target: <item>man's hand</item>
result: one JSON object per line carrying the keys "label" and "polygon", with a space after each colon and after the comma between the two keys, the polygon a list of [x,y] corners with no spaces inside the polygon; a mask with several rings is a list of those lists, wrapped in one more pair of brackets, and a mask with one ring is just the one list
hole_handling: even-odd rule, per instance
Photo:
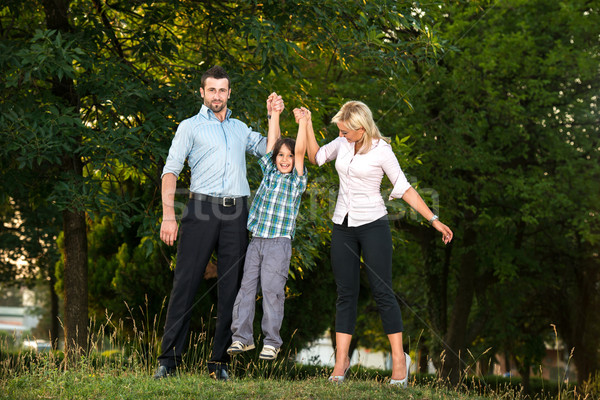
{"label": "man's hand", "polygon": [[178,229],[178,225],[176,220],[172,219],[173,220],[163,220],[162,225],[161,223],[160,238],[161,240],[168,245],[171,246],[173,245],[177,238]]}
{"label": "man's hand", "polygon": [[273,92],[268,98],[267,101],[267,109],[268,115],[272,115],[272,113],[282,113],[285,107],[282,97]]}

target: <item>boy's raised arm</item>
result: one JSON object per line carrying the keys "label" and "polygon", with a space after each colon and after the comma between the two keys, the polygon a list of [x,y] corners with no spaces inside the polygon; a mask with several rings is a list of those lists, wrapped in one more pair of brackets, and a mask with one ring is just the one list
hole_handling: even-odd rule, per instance
{"label": "boy's raised arm", "polygon": [[300,110],[296,109],[294,111],[295,118],[299,125],[298,128],[298,132],[295,145],[295,168],[298,176],[303,176],[304,172],[304,159],[306,152],[307,147],[306,145],[307,129],[310,119],[310,111],[304,108]]}
{"label": "boy's raised arm", "polygon": [[269,118],[268,121],[268,126],[267,147],[266,149],[267,153],[271,151],[277,141],[280,137],[280,115],[284,108],[283,99],[274,92],[267,98],[267,109]]}

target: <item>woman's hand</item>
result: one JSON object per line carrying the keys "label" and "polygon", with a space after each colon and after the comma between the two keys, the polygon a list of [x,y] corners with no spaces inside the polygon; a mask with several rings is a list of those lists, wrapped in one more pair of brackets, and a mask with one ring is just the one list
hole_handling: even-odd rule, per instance
{"label": "woman's hand", "polygon": [[447,244],[451,241],[453,237],[453,233],[449,227],[444,224],[438,219],[433,222],[432,225],[435,229],[442,233],[442,239],[445,244]]}
{"label": "woman's hand", "polygon": [[303,116],[307,121],[311,121],[311,111],[304,107],[301,107],[301,109],[303,112]]}
{"label": "woman's hand", "polygon": [[293,111],[296,123],[299,123],[300,119],[304,118],[308,121],[312,120],[311,119],[311,113],[307,108],[303,107],[299,108],[294,108],[294,110]]}

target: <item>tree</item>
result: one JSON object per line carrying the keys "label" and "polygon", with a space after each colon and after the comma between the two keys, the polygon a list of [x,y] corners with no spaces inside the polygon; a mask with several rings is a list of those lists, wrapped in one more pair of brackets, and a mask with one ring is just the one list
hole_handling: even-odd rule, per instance
{"label": "tree", "polygon": [[57,219],[51,207],[36,190],[48,189],[48,185],[35,185],[35,175],[29,174],[20,184],[14,160],[9,160],[7,168],[0,168],[0,191],[2,198],[0,202],[0,210],[1,220],[5,222],[0,227],[0,281],[5,285],[17,284],[29,287],[34,287],[38,281],[42,281],[48,290],[50,310],[50,319],[49,334],[52,339],[52,343],[55,348],[59,336],[58,303],[58,298],[54,290],[55,275],[54,266],[58,258],[58,254],[55,250],[55,241],[60,229],[60,223]]}
{"label": "tree", "polygon": [[[419,176],[448,201],[439,212],[457,230],[450,258],[440,255],[434,265],[427,265],[430,304],[446,306],[429,308],[431,325],[444,340],[440,343],[445,352],[445,362],[436,361],[444,376],[457,384],[468,365],[467,350],[477,340],[494,346],[493,351],[514,351],[515,358],[522,360],[521,373],[529,375],[527,365],[540,361],[539,342],[551,334],[550,323],[558,321],[554,305],[567,298],[567,305],[577,296],[557,295],[557,282],[571,282],[588,296],[598,296],[597,291],[586,289],[569,278],[574,271],[589,270],[582,258],[594,265],[598,261],[585,247],[595,241],[597,206],[590,202],[597,194],[598,159],[597,122],[595,96],[598,86],[598,72],[594,57],[599,47],[595,36],[598,13],[584,1],[557,2],[551,5],[542,1],[456,3],[442,11],[446,16],[438,27],[442,37],[457,38],[459,52],[447,54],[437,69],[422,71],[424,81],[411,92],[415,113],[407,116],[405,121],[416,142],[415,147],[424,150],[423,164],[418,170]],[[493,325],[503,320],[510,322],[502,344],[495,340]],[[595,352],[586,344],[579,343],[579,357]],[[438,251],[427,241],[422,241],[426,252]],[[582,371],[590,371],[575,355],[575,361]],[[486,318],[483,309],[499,311]],[[584,326],[576,337],[587,337]],[[514,294],[527,292],[526,300]],[[576,324],[561,324],[563,330]],[[560,333],[564,339],[575,336]]]}
{"label": "tree", "polygon": [[[42,2],[47,30],[23,35],[31,29],[25,21],[41,23],[36,4],[20,4],[16,2],[3,11],[4,17],[19,16],[24,19],[12,18],[17,23],[5,25],[2,64],[8,72],[3,80],[2,122],[3,130],[3,160],[17,154],[18,169],[25,171],[19,178],[34,175],[32,196],[44,196],[47,202],[53,204],[55,212],[61,212],[64,236],[65,294],[65,334],[68,353],[87,348],[87,247],[86,212],[111,213],[118,212],[121,225],[127,225],[132,204],[126,193],[110,191],[123,172],[119,165],[131,165],[144,138],[132,138],[123,135],[131,132],[130,112],[115,113],[102,102],[117,103],[125,97],[139,99],[139,95],[131,86],[119,84],[120,78],[126,83],[135,74],[129,66],[118,63],[96,75],[105,60],[97,55],[102,47],[101,38],[72,25],[71,14],[81,4],[74,2]],[[50,190],[43,191],[43,184],[50,185]],[[137,163],[141,170],[145,166],[141,163]]]}
{"label": "tree", "polygon": [[[245,1],[215,5],[209,2],[131,2],[125,1],[45,0],[40,3],[11,1],[1,10],[2,32],[0,64],[6,73],[1,82],[0,116],[2,159],[7,161],[16,153],[17,170],[34,175],[35,193],[45,198],[62,221],[64,236],[64,278],[66,332],[69,349],[87,348],[88,272],[93,272],[117,250],[119,261],[111,283],[127,277],[132,258],[140,262],[144,255],[166,268],[173,250],[164,250],[157,239],[159,200],[157,194],[163,162],[177,122],[197,112],[200,74],[210,65],[218,63],[226,67],[233,79],[234,95],[230,106],[242,120],[259,129],[264,113],[264,103],[255,101],[275,89],[285,95],[289,105],[308,104],[325,123],[340,103],[340,96],[351,92],[353,82],[386,80],[414,63],[427,62],[440,45],[411,12],[415,2],[353,2],[289,3]],[[323,219],[302,225],[312,231],[301,233],[292,272],[299,278],[326,257],[321,251],[330,231]],[[89,229],[104,229],[110,218],[110,228],[119,232],[133,228],[139,238],[118,249],[107,248],[106,256],[89,259],[88,246],[98,244],[88,241]],[[93,290],[93,310],[107,295]],[[316,217],[325,215],[327,208],[311,210]],[[332,174],[318,172],[314,176],[332,180]],[[49,182],[50,187],[44,191],[40,183]],[[135,191],[137,185],[154,189]],[[16,184],[25,174],[18,174]]]}

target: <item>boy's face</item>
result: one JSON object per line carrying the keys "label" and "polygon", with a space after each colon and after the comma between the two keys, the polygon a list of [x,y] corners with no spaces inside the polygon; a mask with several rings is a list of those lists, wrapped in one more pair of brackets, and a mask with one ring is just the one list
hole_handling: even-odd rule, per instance
{"label": "boy's face", "polygon": [[282,145],[276,157],[276,165],[278,170],[282,173],[288,173],[292,172],[294,165],[295,158],[290,149],[286,145]]}

